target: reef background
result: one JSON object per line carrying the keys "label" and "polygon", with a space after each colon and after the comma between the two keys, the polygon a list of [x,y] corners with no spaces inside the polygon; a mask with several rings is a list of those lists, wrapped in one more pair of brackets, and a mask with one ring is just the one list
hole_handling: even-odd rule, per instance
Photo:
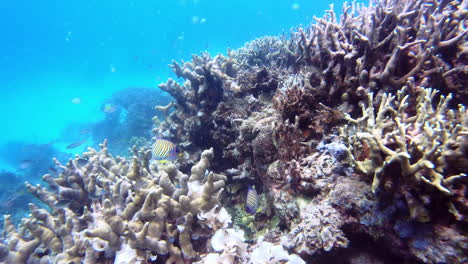
{"label": "reef background", "polygon": [[[27,184],[28,190],[48,206],[44,209],[30,203],[31,215],[16,228],[8,215],[5,219],[5,236],[0,247],[0,257],[4,262],[113,263],[327,263],[463,263],[467,255],[467,215],[468,113],[466,109],[467,1],[376,1],[367,6],[354,3],[343,7],[343,13],[338,21],[333,4],[323,18],[316,18],[313,25],[294,29],[289,36],[260,38],[247,43],[244,47],[214,56],[206,52],[195,55],[187,62],[172,62],[171,67],[179,81],[170,78],[158,86],[173,96],[174,102],[154,108],[162,114],[152,118],[154,136],[172,140],[180,147],[181,155],[174,163],[151,163],[151,149],[134,147],[130,158],[112,155],[107,141],[64,163],[54,159],[55,166],[63,172],[42,176],[47,186]],[[256,213],[247,215],[244,209],[247,186],[257,188],[259,206]]]}
{"label": "reef background", "polygon": [[[82,1],[71,3],[47,0],[40,3],[19,1],[2,4],[4,15],[0,17],[0,23],[8,26],[0,28],[2,39],[0,43],[0,111],[3,125],[0,131],[0,172],[8,177],[2,177],[2,182],[10,180],[18,183],[17,188],[23,188],[21,182],[26,180],[35,184],[40,182],[42,174],[49,173],[48,168],[54,165],[50,158],[55,157],[63,162],[90,147],[96,148],[106,138],[109,142],[109,149],[115,155],[131,156],[129,149],[135,143],[141,145],[150,142],[151,136],[152,116],[161,114],[154,109],[154,105],[167,104],[171,97],[156,86],[175,74],[166,66],[174,59],[190,60],[191,54],[204,50],[226,53],[226,47],[239,48],[247,41],[266,35],[276,35],[302,23],[309,23],[312,15],[320,15],[328,5],[326,1],[318,3],[301,2],[298,10],[292,10],[293,1],[270,5],[268,0],[251,3],[243,0],[225,4],[215,1],[178,0],[174,1]],[[102,110],[108,102],[117,108],[114,113],[106,113]],[[82,145],[72,149],[67,149],[68,144],[86,140]],[[20,207],[26,210],[31,199],[24,199]],[[7,208],[1,212],[16,214],[14,207]],[[241,10],[243,17],[239,17],[231,10]],[[2,201],[17,198],[8,194]],[[89,134],[80,134],[84,130],[90,130]],[[218,10],[230,10],[224,14]],[[73,103],[73,99],[79,99],[79,103]],[[22,210],[21,215],[28,214]]]}

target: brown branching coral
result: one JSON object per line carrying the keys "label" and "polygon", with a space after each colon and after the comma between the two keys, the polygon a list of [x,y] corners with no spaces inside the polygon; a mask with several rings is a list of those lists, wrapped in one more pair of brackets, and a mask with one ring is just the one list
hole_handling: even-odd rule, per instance
{"label": "brown branching coral", "polygon": [[421,1],[373,1],[368,8],[355,3],[344,5],[342,18],[338,21],[332,7],[324,19],[316,18],[316,24],[307,29],[301,29],[292,37],[296,39],[298,56],[297,63],[303,63],[309,66],[315,89],[322,90],[328,95],[321,100],[334,104],[339,103],[340,93],[348,100],[362,96],[364,91],[372,91],[378,88],[388,91],[394,91],[403,85],[410,77],[415,78],[418,85],[425,85],[436,82],[443,93],[453,92],[458,99],[465,103],[463,87],[465,86],[466,72],[459,63],[467,60],[462,43],[467,38],[466,19],[468,14],[464,8],[466,1]]}
{"label": "brown branching coral", "polygon": [[196,113],[200,111],[208,114],[214,110],[223,97],[223,82],[232,78],[227,74],[234,74],[234,69],[235,61],[226,57],[219,55],[212,59],[208,53],[203,53],[202,56],[193,55],[192,62],[185,62],[181,67],[175,60],[171,66],[178,78],[183,78],[187,81],[182,86],[170,78],[166,83],[158,85],[162,90],[166,91],[175,98],[179,106],[183,107],[185,111]]}

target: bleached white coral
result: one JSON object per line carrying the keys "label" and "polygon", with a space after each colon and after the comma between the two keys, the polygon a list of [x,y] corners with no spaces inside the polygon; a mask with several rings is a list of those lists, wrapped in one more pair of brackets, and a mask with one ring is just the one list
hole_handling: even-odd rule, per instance
{"label": "bleached white coral", "polygon": [[120,250],[116,252],[116,255],[114,260],[114,264],[124,264],[131,263],[138,264],[143,263],[144,259],[140,257],[138,257],[136,249],[131,248],[128,243],[125,243]]}
{"label": "bleached white coral", "polygon": [[247,252],[247,244],[243,241],[245,241],[244,236],[244,231],[231,228],[226,229],[219,229],[213,236],[211,240],[211,245],[214,250],[219,252],[222,251],[231,251],[233,248],[240,255],[245,255]]}
{"label": "bleached white coral", "polygon": [[230,215],[224,207],[218,208],[220,207],[215,207],[211,209],[211,210],[203,212],[203,211],[198,214],[198,219],[205,223],[207,225],[211,228],[215,230],[217,230],[221,228],[227,228],[232,221],[232,219]]}
{"label": "bleached white coral", "polygon": [[284,249],[282,245],[275,245],[272,243],[264,241],[260,241],[258,245],[254,250],[250,256],[251,260],[250,260],[252,264],[273,264],[277,263],[296,264],[305,264],[305,261],[301,259],[298,255],[294,254],[290,254]]}
{"label": "bleached white coral", "polygon": [[247,255],[247,245],[244,241],[244,233],[242,230],[238,230],[231,228],[228,229],[224,228],[225,229],[220,229],[212,236],[211,241],[211,247],[218,253],[210,253],[205,256],[199,261],[193,264],[229,264],[240,263],[236,260],[243,260]]}

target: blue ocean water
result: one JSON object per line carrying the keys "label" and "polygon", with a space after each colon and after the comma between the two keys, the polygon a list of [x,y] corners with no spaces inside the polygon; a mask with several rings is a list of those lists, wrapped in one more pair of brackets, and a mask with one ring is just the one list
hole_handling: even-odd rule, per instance
{"label": "blue ocean water", "polygon": [[[13,199],[11,190],[22,187],[25,180],[39,184],[41,175],[48,172],[48,168],[52,166],[51,158],[56,157],[63,161],[106,138],[113,140],[124,149],[129,146],[131,137],[149,137],[150,129],[135,130],[122,123],[128,111],[134,111],[137,104],[140,111],[146,107],[169,102],[171,98],[159,90],[156,85],[174,76],[167,64],[174,60],[189,60],[192,54],[207,51],[213,55],[226,52],[227,48],[237,49],[246,42],[265,35],[289,34],[290,28],[311,23],[313,16],[321,16],[332,1],[241,0],[231,1],[196,0],[146,1],[107,1],[103,0],[63,1],[52,0],[36,1],[3,1],[0,32],[0,110],[2,117],[2,128],[0,132],[0,179],[3,187],[1,200]],[[72,143],[81,143],[78,147],[66,148]],[[340,7],[344,1],[335,1],[335,6]],[[148,116],[155,115],[148,109]]]}

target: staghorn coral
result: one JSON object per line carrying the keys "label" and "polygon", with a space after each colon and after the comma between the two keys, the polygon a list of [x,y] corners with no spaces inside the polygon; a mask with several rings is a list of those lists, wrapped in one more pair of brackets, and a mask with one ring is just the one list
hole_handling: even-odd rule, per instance
{"label": "staghorn coral", "polygon": [[301,142],[313,139],[320,139],[339,124],[343,113],[355,113],[357,103],[369,93],[393,92],[409,81],[413,82],[413,86],[437,86],[443,94],[452,93],[456,103],[468,103],[466,93],[466,59],[465,44],[468,37],[466,26],[468,13],[466,11],[467,1],[371,1],[369,8],[357,3],[344,4],[341,19],[337,19],[332,6],[324,18],[315,18],[316,23],[308,28],[298,28],[283,48],[295,57],[294,63],[284,66],[295,68],[282,78],[273,100],[275,108],[279,111],[285,121],[278,123],[277,134],[285,139],[278,141],[280,145],[291,146],[286,153],[294,153],[292,158],[298,159],[303,153],[297,153]]}
{"label": "staghorn coral", "polygon": [[416,79],[418,86],[436,82],[444,93],[453,92],[458,99],[466,103],[465,89],[466,71],[460,63],[466,59],[463,43],[467,36],[466,21],[466,1],[393,1],[372,1],[368,7],[356,3],[344,4],[342,18],[338,21],[332,4],[327,16],[323,18],[315,18],[316,24],[307,29],[300,28],[294,36],[296,45],[292,52],[298,54],[296,62],[301,63],[309,67],[307,78],[316,92],[321,95],[322,102],[339,103],[338,98],[346,101],[364,95],[364,91],[372,91],[379,88],[388,91],[395,91],[411,77]]}
{"label": "staghorn coral", "polygon": [[[363,116],[357,119],[345,116],[352,126],[347,128],[353,131],[349,134],[343,134],[349,141],[349,154],[358,170],[366,174],[373,175],[372,188],[374,192],[381,186],[383,181],[387,189],[392,188],[393,182],[397,182],[405,188],[399,186],[409,205],[412,218],[418,218],[422,221],[428,221],[427,211],[407,189],[423,184],[428,184],[447,196],[450,200],[453,196],[453,190],[457,182],[466,175],[466,168],[452,168],[447,161],[459,151],[467,129],[466,125],[467,111],[463,105],[459,105],[458,112],[448,108],[451,95],[436,98],[437,90],[421,88],[418,96],[415,100],[407,94],[407,85],[395,95],[385,93],[380,99],[380,104],[378,110],[374,109],[373,95],[369,94],[367,107],[362,105]],[[391,167],[396,164],[399,168],[400,179],[394,177],[385,177]],[[416,100],[416,110],[410,107],[411,102]],[[454,202],[450,201],[451,209],[457,211]],[[437,106],[432,102],[439,100]],[[364,155],[358,152],[364,150]]]}
{"label": "staghorn coral", "polygon": [[280,38],[273,36],[265,36],[245,43],[243,47],[233,51],[229,51],[229,55],[236,58],[240,68],[250,68],[253,66],[261,67],[265,67],[280,66],[283,62],[281,59],[285,53],[284,46],[284,40]]}
{"label": "staghorn coral", "polygon": [[203,222],[216,222],[217,214],[212,212],[209,217],[199,218],[201,213],[223,209],[219,203],[219,196],[223,189],[226,176],[210,173],[204,177],[213,155],[213,149],[204,151],[200,160],[192,169],[190,176],[183,174],[170,164],[162,166],[156,171],[144,165],[148,155],[136,156],[129,162],[120,157],[113,158],[108,152],[107,143],[103,142],[100,152],[92,149],[82,155],[90,161],[82,167],[75,160],[70,160],[65,166],[56,161],[57,165],[65,168],[58,178],[45,174],[44,179],[51,186],[50,190],[39,186],[27,185],[30,190],[50,207],[50,211],[30,205],[32,215],[24,220],[18,232],[7,218],[5,227],[8,244],[1,244],[0,257],[6,263],[37,263],[45,261],[56,263],[99,263],[116,258],[117,263],[143,263],[157,257],[165,259],[170,263],[182,263],[186,259],[196,259],[197,255],[192,243],[191,233],[194,229],[208,237],[214,231]]}

